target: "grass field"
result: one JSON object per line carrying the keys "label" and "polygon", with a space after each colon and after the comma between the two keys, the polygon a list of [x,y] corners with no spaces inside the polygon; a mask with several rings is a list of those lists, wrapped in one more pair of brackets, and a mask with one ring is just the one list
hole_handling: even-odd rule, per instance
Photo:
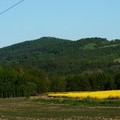
{"label": "grass field", "polygon": [[58,98],[50,98],[46,96],[40,96],[36,97],[32,97],[28,99],[24,98],[20,98],[0,99],[0,120],[120,120],[120,100],[96,100],[86,99],[82,100],[78,99]]}

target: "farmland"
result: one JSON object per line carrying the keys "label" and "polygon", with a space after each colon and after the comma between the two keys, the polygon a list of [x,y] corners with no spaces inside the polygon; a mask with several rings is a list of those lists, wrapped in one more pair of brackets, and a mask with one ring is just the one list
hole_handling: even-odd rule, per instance
{"label": "farmland", "polygon": [[92,98],[99,99],[105,99],[112,98],[110,99],[120,98],[120,90],[111,90],[107,91],[103,91],[91,92],[63,92],[53,93],[49,93],[48,96],[53,97],[64,97],[77,98],[81,98],[82,99],[86,98],[90,98],[94,99]]}
{"label": "farmland", "polygon": [[96,100],[86,99],[82,100],[78,99],[60,98],[50,98],[46,96],[37,96],[39,97],[21,98],[10,98],[0,99],[0,120],[120,120],[120,101],[119,99],[109,100]]}

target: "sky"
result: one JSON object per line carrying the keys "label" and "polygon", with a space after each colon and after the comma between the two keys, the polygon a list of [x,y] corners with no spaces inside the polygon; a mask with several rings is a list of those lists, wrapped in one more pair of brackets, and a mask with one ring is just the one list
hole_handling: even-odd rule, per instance
{"label": "sky", "polygon": [[[23,2],[1,15],[0,16],[0,48],[24,41],[29,40],[31,40],[46,36],[56,37],[61,38],[73,40],[77,40],[82,38],[93,37],[101,37],[109,39],[107,40],[120,39],[120,0],[24,0]],[[0,0],[0,12],[4,11],[5,10],[20,1],[21,0]]]}

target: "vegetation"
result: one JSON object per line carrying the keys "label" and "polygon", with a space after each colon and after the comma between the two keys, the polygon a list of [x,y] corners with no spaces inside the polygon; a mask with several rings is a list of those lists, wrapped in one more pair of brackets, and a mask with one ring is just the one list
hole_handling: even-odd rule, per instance
{"label": "vegetation", "polygon": [[83,99],[87,98],[92,99],[120,99],[120,90],[112,90],[110,91],[104,91],[90,92],[65,92],[51,93],[48,94],[49,97],[62,97],[75,98],[79,98]]}
{"label": "vegetation", "polygon": [[6,64],[12,66],[14,65],[27,67],[30,68],[35,68],[44,71],[45,73],[52,74],[62,75],[62,76],[66,75],[79,74],[86,71],[110,71],[115,72],[120,70],[119,64],[120,52],[120,41],[118,40],[108,41],[107,39],[103,38],[88,38],[75,41],[73,41],[61,39],[50,37],[44,37],[39,39],[31,41],[28,41],[0,49],[0,60],[2,64]]}
{"label": "vegetation", "polygon": [[33,98],[28,99],[24,98],[9,98],[5,99],[0,99],[0,119],[3,120],[45,120],[51,120],[49,119],[56,120],[62,120],[60,119],[69,120],[74,120],[72,119],[79,120],[119,120],[120,118],[120,101],[116,100],[109,100],[99,101],[86,99],[84,100],[80,100],[72,99],[74,100],[68,99],[57,99],[41,98],[37,99]]}
{"label": "vegetation", "polygon": [[25,96],[29,97],[31,95],[35,95],[48,91],[48,81],[49,83],[47,76],[42,73],[41,71],[29,69],[30,70],[26,69],[20,68],[13,67],[15,68],[10,68],[1,66],[0,73],[0,97],[4,98],[6,97],[10,98],[8,97],[16,97]]}
{"label": "vegetation", "polygon": [[[65,40],[51,37],[44,37],[39,39],[31,41],[28,41],[10,46],[0,49],[0,120],[27,120],[25,119],[34,120],[41,120],[46,119],[58,120],[62,119],[66,120],[70,119],[87,120],[120,120],[120,100],[118,99],[119,95],[117,95],[117,99],[113,96],[108,99],[102,100],[97,100],[89,98],[82,99],[56,98],[38,95],[51,92],[65,92],[76,91],[88,93],[84,91],[101,91],[99,95],[103,95],[102,91],[105,90],[107,92],[106,90],[116,90],[120,91],[120,53],[120,41],[118,40],[109,41],[104,38],[89,38],[83,39],[76,41]],[[38,97],[32,97],[36,95]],[[95,96],[95,92],[90,92],[94,93]]]}
{"label": "vegetation", "polygon": [[32,96],[47,92],[58,92],[81,91],[86,91],[119,90],[120,88],[120,68],[119,64],[120,52],[120,40],[109,41],[103,38],[89,38],[83,39],[76,41],[72,41],[66,40],[50,37],[44,37],[39,39],[31,41],[28,41],[0,49],[0,59],[1,63],[0,68],[0,97],[3,98],[9,97]]}
{"label": "vegetation", "polygon": [[111,90],[115,89],[118,90],[120,89],[120,74],[111,74],[103,72],[97,73],[82,73],[78,75],[61,76],[55,75],[50,75],[41,71],[37,69],[18,67],[14,66],[12,67],[0,66],[0,97],[2,98],[11,97],[15,97],[26,96],[26,97],[38,95],[47,92],[57,92],[76,91],[86,91]]}

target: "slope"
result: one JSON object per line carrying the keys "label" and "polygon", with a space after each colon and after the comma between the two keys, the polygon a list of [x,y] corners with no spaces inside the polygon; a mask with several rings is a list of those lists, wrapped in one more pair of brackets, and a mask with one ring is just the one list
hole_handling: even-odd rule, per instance
{"label": "slope", "polygon": [[14,65],[18,65],[26,67],[30,67],[40,69],[51,74],[78,74],[84,71],[108,70],[119,69],[119,61],[117,61],[120,57],[120,42],[119,40],[109,41],[107,39],[103,38],[87,38],[75,41],[66,40],[52,37],[44,37],[39,39],[30,41],[26,41],[22,43],[17,44],[0,49],[0,58],[1,64]]}

